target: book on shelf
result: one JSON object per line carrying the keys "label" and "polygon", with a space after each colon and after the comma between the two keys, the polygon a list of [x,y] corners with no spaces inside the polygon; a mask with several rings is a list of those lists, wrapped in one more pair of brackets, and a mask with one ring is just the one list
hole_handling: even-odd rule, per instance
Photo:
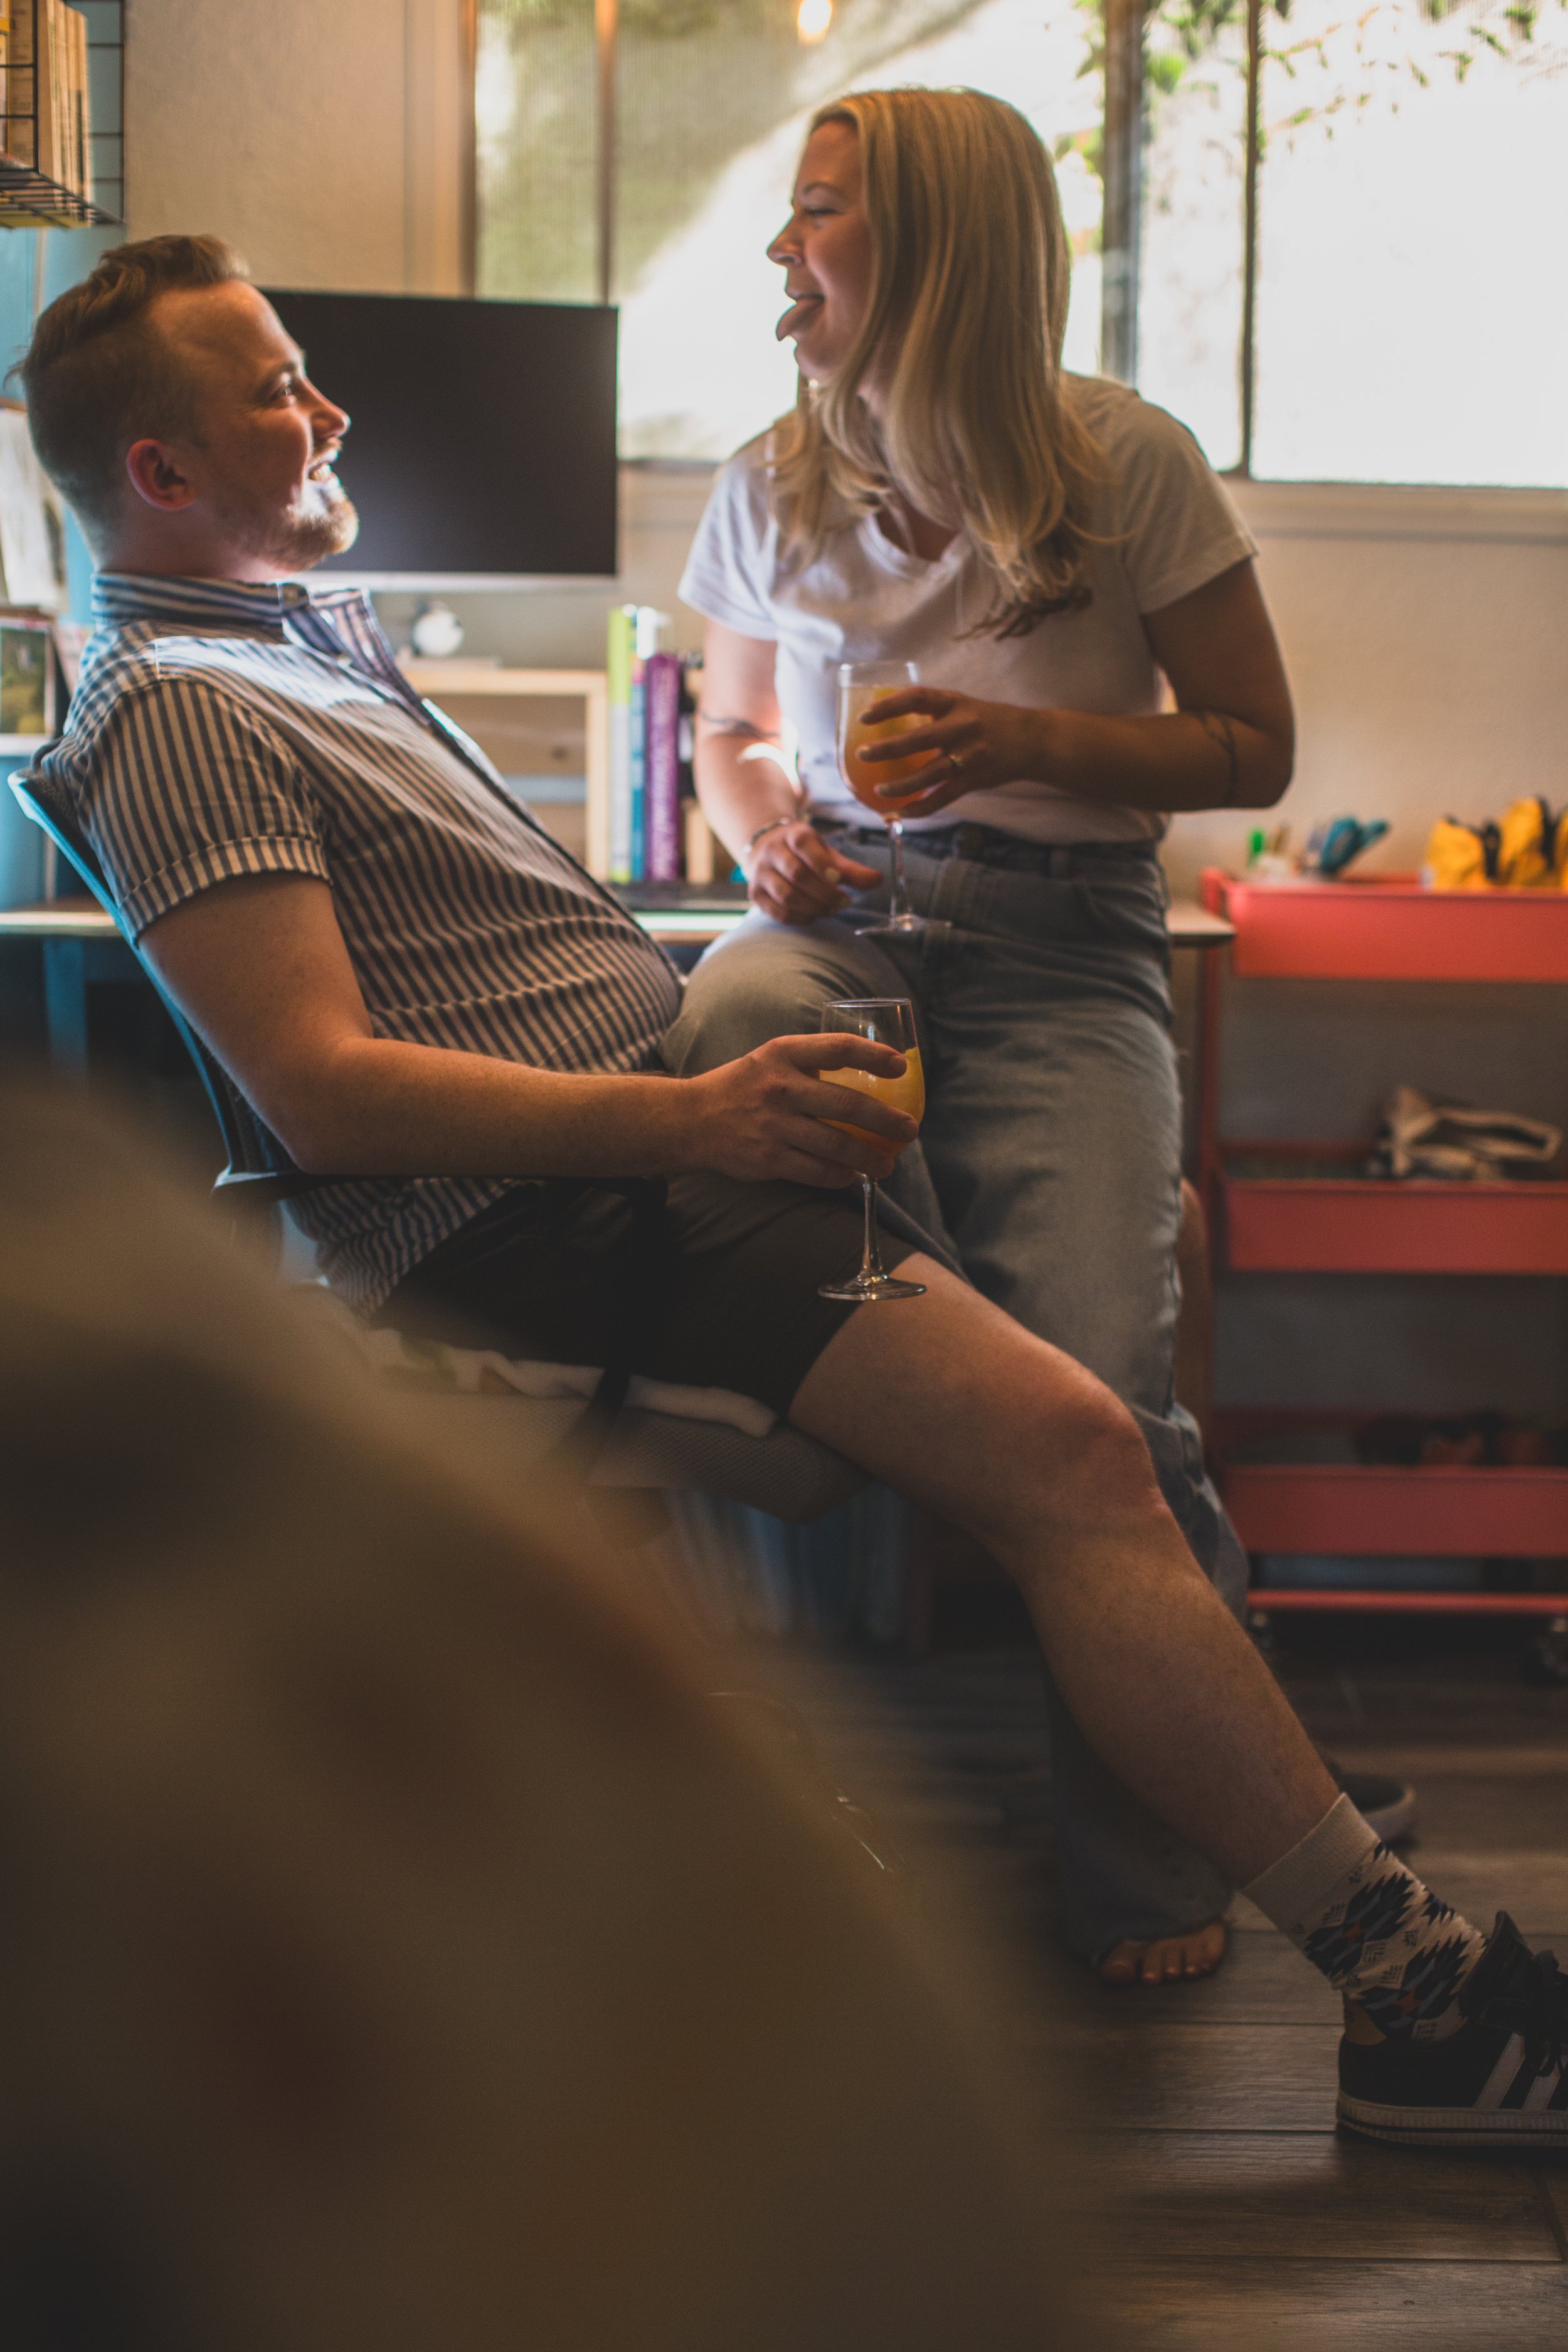
{"label": "book on shelf", "polygon": [[5,150],[10,161],[29,167],[86,202],[92,200],[91,119],[87,20],[80,10],[61,0],[0,0],[0,101],[5,112]]}
{"label": "book on shelf", "polygon": [[644,665],[647,713],[646,790],[647,853],[647,876],[651,880],[678,880],[682,871],[679,740],[683,666],[677,654],[655,651]]}
{"label": "book on shelf", "polygon": [[10,161],[37,169],[37,156],[33,120],[36,91],[36,8],[45,5],[45,0],[6,0],[7,81],[5,150]]}
{"label": "book on shelf", "polygon": [[49,178],[68,189],[72,185],[73,159],[69,131],[70,39],[60,0],[38,0],[38,105],[40,160],[38,168]]}
{"label": "book on shelf", "polygon": [[693,680],[701,660],[661,649],[658,641],[668,617],[646,606],[614,607],[608,615],[606,655],[608,728],[607,802],[603,835],[607,844],[603,877],[616,884],[708,882],[729,876],[733,863],[710,829],[696,799],[693,772]]}
{"label": "book on shelf", "polygon": [[73,171],[69,185],[85,202],[91,202],[92,185],[89,86],[87,18],[80,9],[66,5],[61,13],[68,26],[70,48],[69,117],[68,124]]}
{"label": "book on shelf", "polygon": [[711,828],[699,802],[694,798],[684,803],[684,850],[685,879],[694,884],[711,884],[721,877],[720,860],[727,856]]}
{"label": "book on shelf", "polygon": [[629,794],[630,880],[647,878],[647,664],[657,652],[659,630],[666,617],[648,607],[630,607],[633,649],[629,698]]}
{"label": "book on shelf", "polygon": [[631,856],[630,689],[634,644],[631,607],[612,608],[607,619],[606,675],[608,775],[607,880],[626,883],[633,879]]}

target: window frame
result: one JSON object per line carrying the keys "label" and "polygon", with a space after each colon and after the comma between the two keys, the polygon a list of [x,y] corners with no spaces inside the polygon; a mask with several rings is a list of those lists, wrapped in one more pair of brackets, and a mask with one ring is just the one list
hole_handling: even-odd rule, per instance
{"label": "window frame", "polygon": [[[1142,159],[1146,123],[1145,37],[1148,16],[1146,0],[1105,0],[1104,221],[1101,333],[1102,372],[1135,386],[1137,378],[1137,331],[1142,183]],[[1247,0],[1246,127],[1243,188],[1242,317],[1237,355],[1239,386],[1240,448],[1237,465],[1225,470],[1228,478],[1251,482],[1256,382],[1256,310],[1260,74],[1263,0]]]}
{"label": "window frame", "polygon": [[[1150,0],[1104,0],[1100,372],[1135,387],[1137,375],[1143,147],[1147,115],[1146,34]],[[1239,455],[1226,478],[1261,488],[1273,487],[1278,478],[1254,474],[1252,464],[1257,392],[1257,293],[1258,243],[1259,121],[1264,0],[1246,0],[1246,139],[1243,175],[1241,321],[1238,341]],[[611,303],[615,264],[616,81],[620,0],[594,0],[597,131],[595,170],[596,284],[599,302]],[[1450,499],[1549,502],[1555,516],[1565,492],[1554,485],[1390,484],[1315,478],[1279,485],[1289,492],[1318,488],[1435,494]],[[466,148],[465,240],[469,291],[474,288],[478,248],[477,39],[478,0],[460,0],[465,24],[465,67],[470,92]],[[702,471],[711,466],[706,459],[620,458],[621,465]]]}

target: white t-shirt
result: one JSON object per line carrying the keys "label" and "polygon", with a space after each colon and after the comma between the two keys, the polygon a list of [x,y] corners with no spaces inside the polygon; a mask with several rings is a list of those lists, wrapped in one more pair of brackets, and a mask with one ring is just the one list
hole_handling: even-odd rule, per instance
{"label": "white t-shirt", "polygon": [[[1192,435],[1166,413],[1111,380],[1067,376],[1064,388],[1102,451],[1109,473],[1097,502],[1088,577],[1093,594],[1086,609],[1049,616],[1021,639],[962,635],[991,607],[991,590],[963,532],[932,562],[900,550],[869,514],[830,533],[817,560],[805,567],[785,559],[768,504],[769,435],[753,439],[719,471],[679,590],[690,607],[743,635],[777,642],[776,684],[782,709],[799,735],[799,772],[815,809],[863,824],[868,814],[844,785],[837,757],[837,667],[842,660],[914,659],[923,684],[952,688],[988,700],[1117,715],[1150,714],[1161,709],[1161,677],[1139,618],[1186,596],[1257,550]],[[968,820],[1047,843],[1160,838],[1169,820],[1159,814],[1078,798],[1037,782],[1022,780],[969,793],[932,818],[910,820],[908,830]]]}

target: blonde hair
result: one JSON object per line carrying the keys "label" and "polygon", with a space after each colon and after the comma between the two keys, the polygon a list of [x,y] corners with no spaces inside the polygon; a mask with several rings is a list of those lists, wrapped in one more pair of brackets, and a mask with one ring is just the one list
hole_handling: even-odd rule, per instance
{"label": "blonde hair", "polygon": [[[790,551],[809,562],[838,517],[875,511],[899,491],[919,510],[968,532],[994,586],[994,606],[975,633],[1024,635],[1047,614],[1086,605],[1090,505],[1102,471],[1097,445],[1063,398],[1060,359],[1068,312],[1070,263],[1051,163],[1032,127],[1012,105],[973,90],[909,89],[851,93],[817,110],[810,129],[842,121],[857,129],[872,255],[871,290],[860,331],[842,366],[821,386],[802,380],[796,408],[773,432],[773,502]],[[878,373],[879,414],[860,396],[874,369]]]}

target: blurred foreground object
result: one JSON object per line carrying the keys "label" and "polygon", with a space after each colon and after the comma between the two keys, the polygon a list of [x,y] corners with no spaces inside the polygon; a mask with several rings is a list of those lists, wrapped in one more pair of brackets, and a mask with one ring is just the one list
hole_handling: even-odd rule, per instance
{"label": "blurred foreground object", "polygon": [[999,1999],[982,1969],[930,1947],[849,1843],[813,1822],[734,1712],[706,1698],[700,1668],[597,1560],[559,1551],[549,1506],[531,1521],[423,1456],[412,1433],[113,1130],[78,1102],[14,1087],[0,1106],[0,1800],[6,1911],[0,2084],[0,2341],[20,2352],[910,2352],[1084,2344],[1046,2227],[1047,2163],[1024,2144],[974,2017]]}

